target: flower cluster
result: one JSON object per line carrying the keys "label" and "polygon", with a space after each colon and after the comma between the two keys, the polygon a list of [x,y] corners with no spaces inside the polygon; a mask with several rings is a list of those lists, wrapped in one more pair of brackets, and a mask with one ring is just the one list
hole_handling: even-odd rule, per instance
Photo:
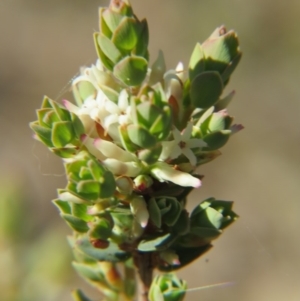
{"label": "flower cluster", "polygon": [[[41,109],[37,110],[38,120],[30,124],[36,137],[53,152],[63,158],[68,181],[66,188],[58,191],[59,198],[53,202],[59,208],[62,217],[75,232],[70,242],[77,254],[75,267],[82,276],[101,286],[108,300],[118,300],[119,295],[128,293],[124,287],[108,283],[104,276],[94,278],[86,271],[97,270],[98,261],[110,262],[109,269],[115,271],[114,262],[124,261],[126,267],[131,259],[140,270],[138,259],[141,254],[152,254],[149,263],[152,269],[156,267],[163,271],[170,271],[180,268],[197,258],[211,247],[210,243],[238,216],[231,210],[232,202],[219,201],[212,198],[203,202],[189,215],[185,208],[186,199],[190,191],[201,186],[201,176],[196,174],[196,168],[220,155],[219,149],[226,144],[232,134],[242,129],[242,125],[232,125],[233,118],[229,116],[226,108],[235,93],[222,97],[222,93],[241,56],[236,35],[233,31],[226,31],[224,26],[218,28],[202,45],[198,43],[193,51],[187,70],[180,62],[174,70],[166,71],[163,53],[159,52],[157,60],[149,67],[147,22],[138,20],[128,1],[111,1],[109,8],[100,8],[100,32],[93,35],[99,58],[96,64],[82,69],[81,75],[73,81],[72,88],[76,104],[64,99],[62,106],[46,96]],[[76,299],[85,300],[78,292]],[[157,288],[153,288],[151,292],[152,299]],[[141,274],[142,282],[147,282]]]}

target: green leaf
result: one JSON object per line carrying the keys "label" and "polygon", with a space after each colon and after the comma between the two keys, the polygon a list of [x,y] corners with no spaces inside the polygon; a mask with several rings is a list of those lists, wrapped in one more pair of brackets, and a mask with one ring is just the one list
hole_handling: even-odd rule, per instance
{"label": "green leaf", "polygon": [[211,151],[205,152],[201,151],[201,152],[196,154],[197,160],[197,166],[203,164],[207,163],[213,160],[222,154],[221,153],[219,150],[214,150],[216,151]]}
{"label": "green leaf", "polygon": [[85,100],[90,96],[95,95],[96,91],[96,89],[92,83],[84,80],[79,82],[75,85],[75,86],[78,92],[78,94],[80,101],[76,103],[79,105],[80,107],[84,101]]}
{"label": "green leaf", "polygon": [[215,198],[211,198],[213,197],[209,198],[203,201],[197,206],[195,207],[191,213],[191,219],[195,218],[205,210],[209,207],[211,206],[211,205],[215,200]]}
{"label": "green leaf", "polygon": [[80,204],[72,202],[70,205],[71,206],[72,214],[73,215],[87,222],[91,221],[94,218],[91,215],[87,214],[87,205],[85,204]]}
{"label": "green leaf", "polygon": [[166,66],[164,56],[162,51],[160,49],[156,60],[153,64],[151,68],[151,73],[149,81],[149,85],[151,85],[151,86],[163,80],[163,75],[165,74],[166,70]]}
{"label": "green leaf", "polygon": [[101,33],[100,33],[97,38],[97,41],[99,46],[106,57],[115,64],[121,59],[122,55],[118,48],[115,45],[111,40]]}
{"label": "green leaf", "polygon": [[72,124],[72,122],[68,121],[61,121],[63,122],[58,122],[54,123],[52,130],[52,141],[54,146],[59,148],[65,146],[73,140],[75,136],[74,130]]}
{"label": "green leaf", "polygon": [[220,131],[226,129],[226,120],[228,116],[226,113],[220,112],[215,112],[210,116],[209,121],[208,128],[208,132],[213,132]]}
{"label": "green leaf", "polygon": [[158,143],[153,147],[149,149],[144,149],[138,152],[138,157],[140,160],[145,162],[150,165],[155,163],[157,162],[162,150],[162,148],[161,144]]}
{"label": "green leaf", "polygon": [[171,229],[172,233],[176,233],[178,235],[184,235],[189,232],[190,228],[190,220],[188,212],[184,209],[185,210],[182,210],[179,216],[176,220],[176,222],[172,227]]}
{"label": "green leaf", "polygon": [[214,132],[205,136],[203,139],[207,144],[208,146],[203,148],[204,151],[209,151],[216,150],[224,146],[227,142],[230,136],[231,132],[230,130],[221,130],[223,131]]}
{"label": "green leaf", "polygon": [[190,96],[192,103],[195,108],[208,108],[214,105],[218,100],[223,91],[223,87],[222,80],[218,72],[214,72],[208,71],[210,72],[204,72],[195,77],[191,83],[190,92]]}
{"label": "green leaf", "polygon": [[126,57],[120,61],[114,66],[113,73],[117,79],[118,79],[125,84],[129,86],[139,86],[144,80],[146,76],[147,72],[148,63],[147,60],[141,57],[134,56]]}
{"label": "green leaf", "polygon": [[42,102],[42,108],[48,108],[52,109],[52,107],[50,99],[45,95]]}
{"label": "green leaf", "polygon": [[222,34],[221,31],[226,31],[226,28],[219,28],[214,32],[217,33],[215,37],[211,37],[206,40],[202,45],[206,58],[206,70],[218,71],[221,75],[224,72],[228,65],[235,57],[240,55],[238,40],[236,33],[233,31],[229,31]]}
{"label": "green leaf", "polygon": [[71,214],[71,208],[68,202],[60,200],[61,199],[57,199],[52,201],[55,206],[59,209],[61,213],[67,214]]}
{"label": "green leaf", "polygon": [[148,53],[149,33],[149,31],[147,21],[148,20],[144,19],[143,20],[139,22],[139,32],[136,46],[132,53],[133,54],[144,57],[147,61],[149,56]]}
{"label": "green leaf", "polygon": [[54,101],[49,99],[49,101],[51,104],[58,117],[59,117],[61,121],[71,121],[70,114],[71,113],[67,110],[61,105]]}
{"label": "green leaf", "polygon": [[153,222],[156,227],[161,228],[161,215],[160,210],[157,204],[155,199],[153,198],[151,198],[148,202],[148,207],[151,221]]}
{"label": "green leaf", "polygon": [[134,152],[138,150],[139,148],[138,146],[133,143],[132,142],[129,137],[129,135],[128,130],[126,126],[119,126],[119,132],[123,148],[130,152]]}
{"label": "green leaf", "polygon": [[181,203],[175,198],[171,197],[165,197],[158,200],[158,205],[162,213],[162,216],[163,222],[169,226],[174,226],[177,221],[181,213],[182,209]]}
{"label": "green leaf", "polygon": [[232,210],[233,203],[232,201],[228,201],[214,200],[211,205],[211,207],[220,212],[221,212],[224,217],[223,221],[222,219],[222,224],[221,229],[223,229],[227,227],[232,223],[238,218],[238,215],[234,212]]}
{"label": "green leaf", "polygon": [[93,38],[94,36],[94,43],[96,48],[97,54],[102,63],[108,70],[112,71],[114,66],[114,65],[110,59],[106,56],[99,45],[98,38],[99,40],[100,33],[94,33]]}
{"label": "green leaf", "polygon": [[176,271],[174,270],[180,269],[185,266],[189,264],[201,256],[209,250],[211,249],[212,245],[209,244],[207,245],[195,248],[187,248],[181,247],[174,249],[179,258],[180,264],[178,265],[167,265],[169,266],[162,265],[158,266],[158,269],[165,272]]}
{"label": "green leaf", "polygon": [[72,292],[72,296],[74,300],[75,301],[91,301],[91,299],[90,299],[84,295],[84,293],[80,290],[76,290]]}
{"label": "green leaf", "polygon": [[192,80],[198,75],[205,71],[205,58],[203,50],[200,44],[201,43],[197,43],[190,59],[189,66],[189,75],[190,81],[194,81]]}
{"label": "green leaf", "polygon": [[41,125],[44,124],[46,124],[46,126],[51,128],[52,126],[55,122],[59,122],[60,120],[54,110],[49,109],[45,109],[49,111],[44,115]]}
{"label": "green leaf", "polygon": [[159,275],[154,278],[152,282],[148,296],[150,301],[182,301],[185,295],[186,290],[187,286],[186,282],[182,280],[177,278],[176,275],[172,274],[162,274],[164,275]]}
{"label": "green leaf", "polygon": [[221,235],[222,231],[215,228],[204,227],[200,226],[202,227],[192,227],[190,233],[202,238],[208,241],[214,240],[215,239]]}
{"label": "green leaf", "polygon": [[74,262],[72,262],[72,265],[80,276],[91,281],[100,282],[105,282],[105,280],[101,273],[97,268],[97,265],[90,265]]}
{"label": "green leaf", "polygon": [[98,249],[94,247],[93,246],[89,241],[88,237],[86,236],[85,236],[75,241],[75,248],[79,250],[81,252],[91,257],[96,260],[101,261],[106,261],[115,262],[124,261],[128,259],[131,255],[128,253],[120,249],[119,248],[115,243],[111,242],[109,244],[108,248],[104,249]]}
{"label": "green leaf", "polygon": [[100,180],[101,185],[100,186],[99,198],[107,198],[112,197],[116,189],[116,184],[115,179],[113,175],[110,171],[105,171],[105,172]]}
{"label": "green leaf", "polygon": [[38,109],[37,112],[38,119],[37,124],[39,124],[41,126],[51,128],[52,124],[48,124],[44,121],[45,115],[49,112],[54,111],[50,108],[40,108],[42,109]]}
{"label": "green leaf", "polygon": [[136,120],[138,124],[148,129],[150,134],[154,135],[156,137],[160,140],[164,140],[169,134],[171,130],[171,110],[169,106],[165,105],[161,108],[155,105],[151,102],[143,102],[136,106]]}
{"label": "green leaf", "polygon": [[113,228],[112,222],[104,218],[98,218],[94,223],[91,229],[90,233],[90,237],[94,239],[108,240],[111,236],[112,232],[112,226]]}
{"label": "green leaf", "polygon": [[71,158],[78,154],[78,148],[76,147],[67,147],[65,148],[52,148],[51,151],[58,156],[64,158]]}
{"label": "green leaf", "polygon": [[102,17],[101,28],[102,30],[102,23],[104,20],[107,27],[108,27],[111,33],[113,33],[119,25],[121,21],[124,17],[120,14],[111,10],[107,9],[103,9],[101,14],[100,16]]}
{"label": "green leaf", "polygon": [[150,148],[156,145],[156,138],[152,135],[144,128],[138,125],[129,125],[127,128],[129,139],[135,144],[141,147],[142,148]]}
{"label": "green leaf", "polygon": [[82,180],[84,181],[80,181],[77,185],[77,192],[88,197],[89,196],[91,200],[95,200],[95,199],[99,198],[100,189],[100,184],[98,181],[92,180]]}
{"label": "green leaf", "polygon": [[168,247],[175,241],[176,238],[177,237],[168,233],[167,234],[151,239],[145,239],[140,242],[138,246],[138,250],[144,252],[148,252],[166,249]]}
{"label": "green leaf", "polygon": [[44,127],[39,125],[36,120],[36,122],[31,122],[30,125],[31,129],[35,132],[38,138],[48,147],[53,147],[52,138],[52,133],[51,129],[47,128]]}
{"label": "green leaf", "polygon": [[136,19],[127,17],[124,17],[118,26],[113,32],[112,41],[116,46],[117,48],[130,51],[131,50],[136,46],[138,38],[138,32],[137,23]]}
{"label": "green leaf", "polygon": [[224,84],[225,86],[228,82],[231,75],[237,66],[241,58],[242,54],[240,52],[228,65],[227,67],[221,75]]}
{"label": "green leaf", "polygon": [[67,223],[72,229],[80,233],[84,233],[88,231],[89,229],[86,222],[72,215],[68,214],[61,214],[61,216]]}
{"label": "green leaf", "polygon": [[118,102],[119,96],[118,92],[117,92],[113,89],[107,86],[108,85],[103,85],[99,84],[99,86],[103,92],[107,97],[110,100],[117,104]]}

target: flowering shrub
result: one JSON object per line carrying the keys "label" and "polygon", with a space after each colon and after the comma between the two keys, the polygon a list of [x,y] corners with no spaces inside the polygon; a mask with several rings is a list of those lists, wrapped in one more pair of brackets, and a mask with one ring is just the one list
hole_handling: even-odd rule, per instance
{"label": "flowering shrub", "polygon": [[[197,167],[214,159],[221,154],[219,149],[224,146],[232,135],[243,127],[234,123],[226,108],[235,93],[223,97],[223,91],[241,56],[235,32],[226,30],[224,26],[218,27],[205,42],[196,44],[187,69],[180,62],[174,70],[166,71],[163,53],[159,52],[158,59],[149,67],[148,38],[148,28],[146,20],[140,21],[134,14],[128,1],[112,0],[108,8],[100,8],[100,32],[93,34],[98,57],[96,64],[83,69],[81,74],[73,82],[72,87],[76,104],[63,99],[63,106],[45,96],[41,109],[37,110],[38,121],[30,123],[36,138],[45,144],[50,150],[63,159],[68,181],[66,188],[58,190],[58,199],[54,200],[61,216],[73,230],[73,236],[68,239],[75,255],[74,267],[82,277],[101,290],[107,300],[132,300],[135,295],[135,268],[138,272],[143,286],[142,300],[183,300],[187,283],[169,273],[158,276],[152,281],[152,272],[156,268],[164,272],[174,271],[193,261],[211,248],[211,241],[217,238],[238,216],[232,211],[232,202],[210,198],[202,202],[189,214],[185,208],[188,195],[193,189],[201,186],[201,176],[196,173]],[[89,300],[80,290],[73,293],[75,300]],[[120,273],[117,266],[121,261],[124,271]]]}

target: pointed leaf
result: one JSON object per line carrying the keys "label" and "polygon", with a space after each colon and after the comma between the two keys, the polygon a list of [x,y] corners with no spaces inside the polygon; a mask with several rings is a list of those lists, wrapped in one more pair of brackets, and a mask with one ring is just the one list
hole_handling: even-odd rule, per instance
{"label": "pointed leaf", "polygon": [[68,202],[60,200],[61,199],[57,199],[52,201],[55,206],[59,209],[61,213],[67,214],[71,214],[71,208]]}
{"label": "pointed leaf", "polygon": [[30,123],[30,125],[31,128],[36,134],[39,139],[40,140],[48,147],[53,147],[52,138],[52,133],[51,129],[40,126],[37,122],[34,122]]}
{"label": "pointed leaf", "polygon": [[84,233],[88,231],[89,229],[86,222],[72,215],[68,214],[61,214],[61,216],[67,223],[72,229],[80,233]]}
{"label": "pointed leaf", "polygon": [[163,80],[163,75],[165,74],[166,70],[166,66],[164,56],[162,51],[160,49],[156,60],[153,64],[151,68],[151,73],[149,81],[149,85],[154,85],[154,84]]}

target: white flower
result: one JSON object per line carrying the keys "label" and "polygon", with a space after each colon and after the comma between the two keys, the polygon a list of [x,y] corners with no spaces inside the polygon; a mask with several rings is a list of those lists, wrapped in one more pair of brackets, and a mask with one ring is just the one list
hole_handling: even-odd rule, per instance
{"label": "white flower", "polygon": [[180,186],[187,187],[193,187],[197,188],[201,186],[201,180],[197,178],[192,176],[191,174],[180,171],[173,168],[168,164],[164,162],[158,162],[151,168],[150,172],[155,178],[161,182],[165,182],[166,181],[172,182]]}
{"label": "white flower", "polygon": [[97,132],[96,123],[100,124],[104,131],[104,136],[108,135],[116,142],[120,143],[121,139],[120,138],[118,129],[119,125],[123,125],[131,123],[131,108],[129,104],[129,98],[128,94],[126,90],[122,90],[119,95],[118,102],[117,104],[107,98],[100,88],[97,92],[96,99],[92,96],[88,97],[84,102],[80,108],[66,100],[62,101],[67,109],[77,115],[81,120],[85,128],[86,134],[94,138],[98,137]]}
{"label": "white flower", "polygon": [[190,121],[186,128],[181,132],[177,131],[179,130],[174,127],[172,131],[173,136],[175,140],[169,141],[165,141],[161,143],[163,148],[159,160],[163,161],[167,159],[174,159],[182,154],[187,157],[192,166],[196,166],[197,160],[192,148],[199,148],[204,147],[207,145],[202,139],[194,138],[190,138],[192,133],[193,125]]}

